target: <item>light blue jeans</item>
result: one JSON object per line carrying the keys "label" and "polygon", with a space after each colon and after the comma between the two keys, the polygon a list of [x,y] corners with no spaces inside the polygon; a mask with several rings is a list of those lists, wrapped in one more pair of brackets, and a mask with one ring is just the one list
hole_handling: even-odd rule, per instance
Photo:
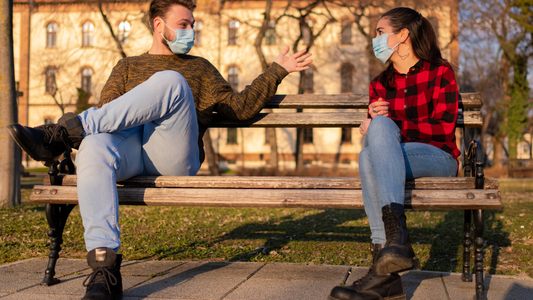
{"label": "light blue jeans", "polygon": [[359,168],[362,188],[364,207],[370,224],[372,244],[386,244],[386,238],[381,208],[392,203],[404,204],[404,196],[405,181],[421,177],[455,177],[457,173],[457,161],[452,155],[432,145],[421,143],[401,143],[401,134],[397,125],[389,117],[378,116],[370,122],[365,141],[365,147],[361,152],[359,158]]}
{"label": "light blue jeans", "polygon": [[83,126],[85,136],[76,155],[79,205],[85,231],[84,235],[87,251],[100,247],[107,247],[118,251],[120,244],[120,230],[118,220],[118,202],[116,181],[124,180],[137,175],[158,175],[191,176],[196,174],[200,166],[198,143],[198,125],[194,101],[190,88],[182,75],[174,71],[163,71],[155,74],[146,81],[113,101],[104,105],[100,109],[92,108],[78,115]]}

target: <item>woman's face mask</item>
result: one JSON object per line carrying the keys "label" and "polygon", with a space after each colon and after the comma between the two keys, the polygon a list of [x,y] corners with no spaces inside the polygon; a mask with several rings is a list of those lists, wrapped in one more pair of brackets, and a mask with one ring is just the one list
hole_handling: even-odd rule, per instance
{"label": "woman's face mask", "polygon": [[[174,54],[185,54],[189,52],[194,44],[195,37],[195,33],[193,29],[173,29],[175,34],[175,38],[172,42],[167,40],[161,32],[161,34],[169,46],[171,50]],[[168,25],[161,19],[162,22],[167,26],[172,29],[169,25]]]}
{"label": "woman's face mask", "polygon": [[393,33],[389,34],[385,33],[377,37],[372,39],[374,53],[375,55],[381,62],[386,63],[388,60],[392,55],[395,49],[400,43],[399,41],[392,49],[388,45],[388,36],[393,35],[395,34]]}

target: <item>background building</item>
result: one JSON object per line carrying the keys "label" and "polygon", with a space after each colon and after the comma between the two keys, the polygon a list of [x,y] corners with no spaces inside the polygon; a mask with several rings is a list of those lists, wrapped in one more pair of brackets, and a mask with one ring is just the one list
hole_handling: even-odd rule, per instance
{"label": "background building", "polygon": [[[70,1],[36,0],[14,2],[15,77],[22,95],[19,99],[19,122],[33,126],[56,121],[65,112],[79,110],[98,103],[101,90],[114,65],[125,55],[132,56],[147,52],[153,39],[147,20],[148,1]],[[303,93],[331,94],[350,93],[367,94],[369,81],[381,68],[369,54],[368,39],[360,30],[373,35],[372,15],[377,16],[386,8],[367,7],[359,11],[354,8],[361,4],[356,1],[348,1],[352,7],[343,7],[327,2],[314,6],[312,1],[291,2],[291,6],[285,1],[273,1],[268,26],[261,48],[267,62],[271,62],[287,45],[292,48],[300,36],[298,50],[312,44],[313,64],[309,71],[289,75],[279,87],[278,94],[297,94],[301,87]],[[240,1],[198,0],[195,15],[196,44],[190,54],[204,57],[211,62],[237,91],[241,90],[263,71],[254,43],[265,13],[266,1]],[[304,163],[314,165],[356,167],[359,152],[362,148],[362,138],[356,128],[318,128],[304,130]],[[214,129],[210,132],[219,165],[225,169],[238,166],[255,167],[266,165],[270,154],[270,146],[264,129]],[[418,8],[432,23],[437,31],[444,57],[458,65],[457,20],[457,0],[442,1],[436,6],[425,4]],[[293,127],[276,130],[280,169],[295,167],[295,141],[296,131]],[[306,8],[306,17],[302,19],[302,8]],[[414,6],[419,5],[418,1],[412,1]],[[300,86],[300,74],[304,78]]]}

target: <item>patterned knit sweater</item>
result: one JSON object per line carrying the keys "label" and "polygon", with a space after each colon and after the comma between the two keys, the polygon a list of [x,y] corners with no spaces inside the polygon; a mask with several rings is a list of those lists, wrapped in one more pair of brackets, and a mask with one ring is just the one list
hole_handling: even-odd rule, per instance
{"label": "patterned knit sweater", "polygon": [[199,139],[200,161],[204,162],[205,156],[202,138],[212,119],[213,112],[217,112],[227,119],[236,120],[244,120],[255,116],[276,93],[277,87],[288,73],[280,64],[274,63],[241,92],[234,92],[232,88],[213,65],[204,58],[187,55],[154,55],[146,53],[139,56],[129,57],[120,60],[114,68],[101,93],[99,107],[121,96],[146,80],[158,71],[174,70],[180,73],[188,82],[194,98],[199,126]]}

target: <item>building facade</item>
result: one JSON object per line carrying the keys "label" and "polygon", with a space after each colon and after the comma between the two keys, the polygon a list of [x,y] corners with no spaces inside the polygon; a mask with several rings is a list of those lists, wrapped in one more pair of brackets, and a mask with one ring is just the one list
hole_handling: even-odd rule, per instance
{"label": "building facade", "polygon": [[[19,91],[23,93],[19,98],[19,122],[31,126],[55,122],[65,112],[74,111],[98,103],[101,90],[114,65],[122,58],[118,44],[128,56],[138,55],[148,51],[153,40],[147,20],[149,1],[73,1],[35,0],[14,2],[14,31],[15,75]],[[333,6],[326,7],[318,5],[305,21],[310,31],[304,25],[298,48],[304,48],[310,43],[311,33],[321,32],[311,49],[313,65],[304,75],[303,93],[331,94],[350,93],[368,94],[370,60],[366,51],[367,42],[354,21],[356,17],[348,8]],[[196,44],[190,54],[206,57],[238,92],[243,89],[263,71],[253,44],[265,12],[266,1],[240,1],[198,0],[195,15]],[[304,163],[308,165],[357,167],[358,154],[363,146],[363,139],[356,128],[317,128],[304,130]],[[268,165],[270,146],[264,129],[214,129],[210,133],[219,164],[222,168],[257,167]],[[269,63],[287,46],[293,47],[300,34],[297,6],[312,2],[302,0],[289,9],[286,1],[274,1],[268,28],[261,48]],[[457,0],[443,1],[439,8],[421,11],[434,24],[445,57],[457,65],[459,51],[455,33],[457,29]],[[293,168],[295,164],[295,144],[296,128],[280,128],[276,129],[280,168]],[[278,88],[278,94],[295,94],[299,92],[300,73],[293,73],[288,76]],[[362,22],[367,33],[374,31]],[[332,17],[336,21],[327,23]]]}

